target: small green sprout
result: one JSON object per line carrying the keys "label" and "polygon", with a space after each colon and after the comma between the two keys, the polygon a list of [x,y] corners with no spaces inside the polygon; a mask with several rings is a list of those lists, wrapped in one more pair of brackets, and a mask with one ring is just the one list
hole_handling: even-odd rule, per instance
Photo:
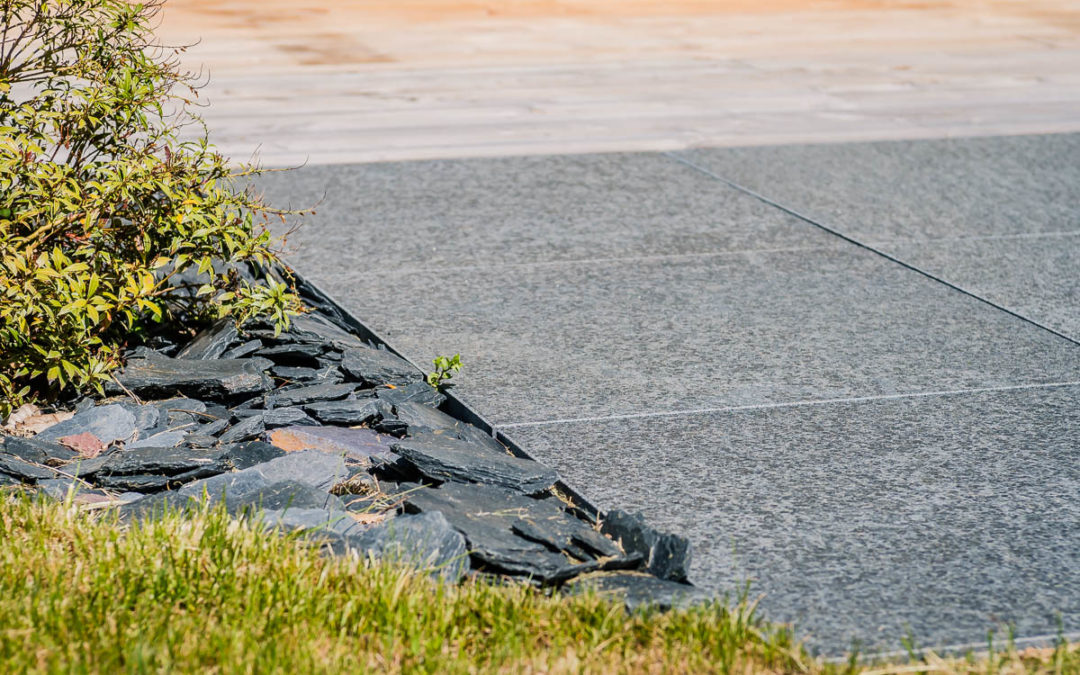
{"label": "small green sprout", "polygon": [[455,354],[453,357],[437,356],[433,361],[436,370],[427,375],[426,380],[429,385],[437,389],[441,387],[445,381],[450,380],[456,372],[460,371],[463,365],[459,354]]}

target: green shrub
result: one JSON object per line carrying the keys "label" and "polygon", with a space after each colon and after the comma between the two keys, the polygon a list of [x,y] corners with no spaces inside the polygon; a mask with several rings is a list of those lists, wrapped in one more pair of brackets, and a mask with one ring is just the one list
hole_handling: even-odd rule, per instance
{"label": "green shrub", "polygon": [[233,170],[208,142],[205,127],[190,107],[196,93],[193,75],[179,69],[178,50],[156,46],[149,26],[160,7],[160,0],[135,5],[123,0],[0,0],[0,248],[0,418],[27,396],[56,395],[60,390],[99,387],[119,363],[124,343],[163,322],[189,326],[214,317],[271,314],[281,326],[299,305],[289,287],[276,281],[254,281],[236,272],[235,263],[251,263],[265,269],[277,262],[265,221],[280,214],[240,187],[241,180],[259,171],[254,166]]}

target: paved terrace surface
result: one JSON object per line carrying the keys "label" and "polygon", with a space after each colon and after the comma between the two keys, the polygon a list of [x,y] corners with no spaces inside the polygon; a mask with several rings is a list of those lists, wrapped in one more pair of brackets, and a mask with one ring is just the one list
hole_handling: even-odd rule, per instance
{"label": "paved terrace surface", "polygon": [[322,197],[319,214],[293,237],[295,265],[417,362],[460,351],[467,366],[456,390],[464,400],[602,507],[640,509],[655,525],[690,536],[694,546],[693,582],[724,594],[750,579],[768,618],[794,621],[815,647],[839,653],[854,641],[894,649],[909,629],[923,646],[978,642],[999,622],[1013,622],[1022,638],[1080,628],[1080,215],[1080,134],[977,139],[703,150],[673,154],[618,154],[435,161],[315,167],[266,177],[262,185],[278,203],[308,204]]}
{"label": "paved terrace surface", "polygon": [[[194,69],[206,63],[213,78],[201,96],[215,141],[234,158],[260,153],[268,165],[311,164],[297,173],[268,175],[262,184],[276,203],[323,204],[293,240],[292,262],[418,362],[460,351],[468,364],[458,390],[464,399],[603,507],[641,508],[655,524],[689,535],[695,545],[694,581],[722,593],[750,578],[769,618],[795,621],[816,647],[836,654],[852,642],[895,649],[909,627],[922,645],[980,642],[997,622],[1014,621],[1021,637],[1080,629],[1080,203],[1080,137],[1055,135],[915,141],[909,139],[1080,131],[1080,4],[1073,0],[520,0],[509,2],[458,0],[169,0],[161,33],[169,42],[203,41],[183,55]],[[906,142],[794,145],[884,139]]]}

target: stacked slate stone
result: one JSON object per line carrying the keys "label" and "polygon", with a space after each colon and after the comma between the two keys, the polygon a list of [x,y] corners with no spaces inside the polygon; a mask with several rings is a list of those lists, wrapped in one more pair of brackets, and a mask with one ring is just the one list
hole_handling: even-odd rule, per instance
{"label": "stacked slate stone", "polygon": [[167,509],[185,509],[203,501],[286,530],[300,530],[328,551],[402,560],[454,581],[469,573],[520,577],[540,585],[579,590],[587,585],[622,594],[629,606],[646,603],[668,606],[699,600],[704,596],[687,582],[688,546],[683,538],[656,532],[639,517],[613,511],[598,521],[558,494],[556,472],[532,460],[515,456],[488,434],[439,410],[446,397],[424,381],[423,374],[407,361],[339,327],[325,311],[295,317],[289,329],[278,334],[268,325],[252,321],[240,332],[230,320],[222,320],[182,346],[164,340],[133,350],[109,398],[83,401],[72,416],[29,438],[6,436],[0,449],[0,485],[27,484],[54,498],[116,505],[123,519],[144,518]]}

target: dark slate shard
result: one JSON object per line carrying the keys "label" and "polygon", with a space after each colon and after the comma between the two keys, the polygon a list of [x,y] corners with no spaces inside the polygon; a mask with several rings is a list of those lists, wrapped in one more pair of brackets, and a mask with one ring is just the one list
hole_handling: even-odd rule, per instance
{"label": "dark slate shard", "polygon": [[37,434],[35,438],[42,441],[55,441],[67,436],[87,432],[91,433],[106,445],[116,441],[123,441],[131,438],[136,432],[136,421],[133,414],[120,405],[111,404],[91,408],[77,413],[71,418],[52,426]]}
{"label": "dark slate shard", "polygon": [[96,457],[89,459],[78,459],[65,466],[64,472],[83,478],[94,476],[106,463],[119,454],[119,450],[114,449],[109,451],[104,452]]}
{"label": "dark slate shard", "polygon": [[170,430],[190,429],[204,418],[207,410],[206,404],[198,400],[186,398],[173,398],[152,403],[160,410],[161,417],[157,426],[150,430],[145,435],[151,435]]}
{"label": "dark slate shard", "polygon": [[200,426],[196,429],[195,433],[202,435],[211,436],[218,434],[229,426],[229,418],[221,418]]}
{"label": "dark slate shard", "polygon": [[190,398],[181,398],[177,397],[154,402],[153,404],[161,409],[161,411],[167,414],[181,412],[205,413],[208,409],[207,405],[202,401]]}
{"label": "dark slate shard", "polygon": [[184,439],[184,446],[191,448],[210,448],[214,446],[218,443],[218,439],[214,436],[200,433],[194,433],[192,434],[188,434]]}
{"label": "dark slate shard", "polygon": [[224,318],[219,320],[199,333],[193,340],[176,354],[176,358],[206,360],[220,358],[229,346],[239,335],[234,321],[228,318]]}
{"label": "dark slate shard", "polygon": [[222,353],[219,358],[228,359],[239,359],[253,354],[264,346],[262,341],[256,338],[242,343]]}
{"label": "dark slate shard", "polygon": [[408,426],[407,434],[417,436],[427,433],[444,434],[485,447],[494,452],[505,453],[507,448],[479,428],[456,419],[440,411],[418,402],[411,401],[398,404],[395,408],[395,417]]}
{"label": "dark slate shard", "polygon": [[256,490],[245,492],[228,501],[227,506],[231,512],[246,508],[257,510],[275,510],[280,511],[290,509],[326,509],[336,511],[345,511],[344,505],[338,497],[307,484],[292,480],[284,480],[269,484]]}
{"label": "dark slate shard", "polygon": [[436,481],[457,481],[501,486],[527,494],[536,494],[551,488],[559,479],[557,472],[532,460],[515,457],[505,453],[494,452],[483,446],[442,435],[424,434],[396,442],[390,448],[425,476]]}
{"label": "dark slate shard", "polygon": [[38,480],[57,478],[58,474],[54,471],[46,467],[36,464],[28,462],[12,455],[4,454],[0,454],[0,472],[19,479],[23,481],[32,483]]}
{"label": "dark slate shard", "polygon": [[187,494],[199,494],[204,487],[211,493],[218,494],[230,484],[240,481],[255,481],[259,479],[266,484],[287,480],[293,480],[310,485],[326,492],[349,475],[343,457],[315,451],[300,451],[286,454],[235,473],[219,475],[184,487],[181,492]]}
{"label": "dark slate shard", "polygon": [[303,409],[321,422],[328,424],[359,425],[367,423],[389,412],[389,408],[385,403],[372,398],[354,400],[324,401],[304,405]]}
{"label": "dark slate shard", "polygon": [[74,459],[79,455],[70,449],[55,443],[40,440],[38,437],[30,438],[6,437],[4,442],[3,451],[27,461],[40,464],[57,465]]}
{"label": "dark slate shard", "polygon": [[218,464],[223,453],[221,451],[201,452],[186,448],[156,447],[143,447],[135,449],[128,449],[112,454],[96,473],[100,475],[117,475],[160,474],[171,475],[183,473],[202,468],[212,467]]}
{"label": "dark slate shard", "polygon": [[581,593],[589,591],[623,601],[628,610],[632,611],[640,607],[649,606],[664,610],[688,607],[709,601],[711,597],[706,593],[691,585],[658,578],[649,574],[629,572],[615,572],[584,576],[571,582],[564,589],[570,593]]}
{"label": "dark slate shard", "polygon": [[372,427],[381,433],[397,437],[401,437],[405,436],[408,430],[408,424],[393,417],[384,417],[371,423]]}
{"label": "dark slate shard", "polygon": [[263,371],[272,364],[262,359],[219,359],[202,361],[155,356],[146,358],[130,360],[117,378],[122,385],[140,397],[167,396],[178,392],[193,398],[218,400],[235,398],[242,395],[258,394],[273,388],[272,379]]}
{"label": "dark slate shard", "polygon": [[397,386],[404,386],[424,379],[424,375],[410,363],[388,351],[368,348],[357,348],[344,351],[341,366],[342,371],[353,380],[360,381],[372,386],[391,384]]}
{"label": "dark slate shard", "polygon": [[318,314],[306,314],[291,318],[287,333],[297,339],[314,342],[327,342],[339,349],[366,346],[364,342],[357,337],[347,332]]}
{"label": "dark slate shard", "polygon": [[271,368],[271,372],[275,377],[287,382],[312,384],[325,383],[338,384],[345,378],[338,367],[330,365],[326,365],[320,360],[318,368],[286,366],[276,366]]}
{"label": "dark slate shard", "polygon": [[645,561],[646,569],[659,578],[677,582],[685,581],[688,577],[691,560],[690,544],[686,538],[677,535],[659,532],[647,524],[642,514],[632,514],[617,509],[604,515],[601,531],[620,543],[627,553],[639,553]]}
{"label": "dark slate shard", "polygon": [[566,551],[582,559],[595,558],[623,558],[623,552],[613,541],[605,537],[587,524],[561,510],[542,510],[537,509],[527,513],[512,523],[511,529],[520,536],[544,544],[553,550]]}
{"label": "dark slate shard", "polygon": [[468,555],[464,537],[453,527],[442,513],[436,511],[393,518],[383,522],[348,540],[349,547],[358,553],[376,559],[410,565],[417,569],[449,581],[456,582],[468,572]]}
{"label": "dark slate shard", "polygon": [[228,420],[231,416],[231,414],[226,406],[217,404],[209,404],[201,415],[198,416],[201,421],[205,423],[223,419]]}
{"label": "dark slate shard", "polygon": [[58,501],[62,501],[66,499],[70,493],[83,490],[83,484],[79,481],[68,478],[53,478],[47,479],[39,480],[36,485],[39,492],[44,495]]}
{"label": "dark slate shard", "polygon": [[389,448],[396,439],[380,434],[372,429],[356,429],[328,426],[301,427],[287,427],[275,430],[269,434],[269,440],[273,445],[286,451],[296,451],[308,449],[346,456],[359,462],[365,466],[369,466],[378,458],[392,459],[394,455]]}
{"label": "dark slate shard", "polygon": [[541,583],[559,583],[580,574],[600,568],[601,562],[595,560],[579,561],[561,552],[552,551],[548,546],[516,535],[511,528],[515,522],[527,516],[557,518],[561,512],[566,518],[573,518],[550,500],[537,500],[503,488],[447,483],[438,488],[411,489],[406,485],[401,486],[409,510],[424,513],[441,512],[451,525],[465,536],[472,559],[479,569],[529,577]]}
{"label": "dark slate shard", "polygon": [[231,463],[234,468],[241,470],[260,464],[285,455],[285,451],[269,443],[258,441],[233,446],[226,450],[221,459]]}
{"label": "dark slate shard", "polygon": [[99,474],[95,481],[100,487],[116,490],[124,490],[136,492],[155,492],[166,489],[175,489],[194,480],[206,478],[220,474],[222,469],[215,465],[195,469],[175,475],[146,474],[124,475],[103,475]]}
{"label": "dark slate shard", "polygon": [[356,386],[351,384],[322,383],[290,389],[280,389],[274,392],[274,397],[277,405],[284,406],[302,405],[319,401],[327,401],[344,399],[356,390]]}
{"label": "dark slate shard", "polygon": [[226,430],[219,438],[220,443],[229,443],[240,442],[256,438],[265,431],[264,413],[259,413],[243,419]]}
{"label": "dark slate shard", "polygon": [[356,520],[343,510],[300,508],[294,507],[283,510],[264,510],[261,515],[262,522],[268,527],[280,529],[285,532],[300,531],[312,538],[319,538],[327,534],[334,542],[341,542],[351,536],[359,535],[363,530]]}
{"label": "dark slate shard", "polygon": [[162,417],[161,409],[157,406],[149,403],[145,404],[139,404],[128,401],[122,401],[117,404],[124,408],[134,416],[136,427],[141,433],[154,428],[158,425]]}
{"label": "dark slate shard", "polygon": [[0,472],[0,488],[5,487],[9,487],[22,485],[22,481],[16,477],[5,473]]}
{"label": "dark slate shard", "polygon": [[394,406],[409,402],[417,403],[436,408],[446,400],[446,396],[424,381],[420,381],[396,388],[380,388],[376,390],[376,395],[381,399]]}
{"label": "dark slate shard", "polygon": [[279,366],[289,366],[317,368],[319,364],[318,357],[326,350],[322,344],[314,343],[287,343],[264,348],[256,352],[256,356],[266,358]]}
{"label": "dark slate shard", "polygon": [[147,447],[158,448],[179,446],[187,438],[188,432],[181,430],[161,432],[145,438],[126,444],[126,449],[133,449]]}
{"label": "dark slate shard", "polygon": [[263,420],[266,428],[269,429],[293,425],[301,425],[314,426],[319,424],[304,412],[301,408],[295,407],[283,407],[266,411],[263,415]]}

